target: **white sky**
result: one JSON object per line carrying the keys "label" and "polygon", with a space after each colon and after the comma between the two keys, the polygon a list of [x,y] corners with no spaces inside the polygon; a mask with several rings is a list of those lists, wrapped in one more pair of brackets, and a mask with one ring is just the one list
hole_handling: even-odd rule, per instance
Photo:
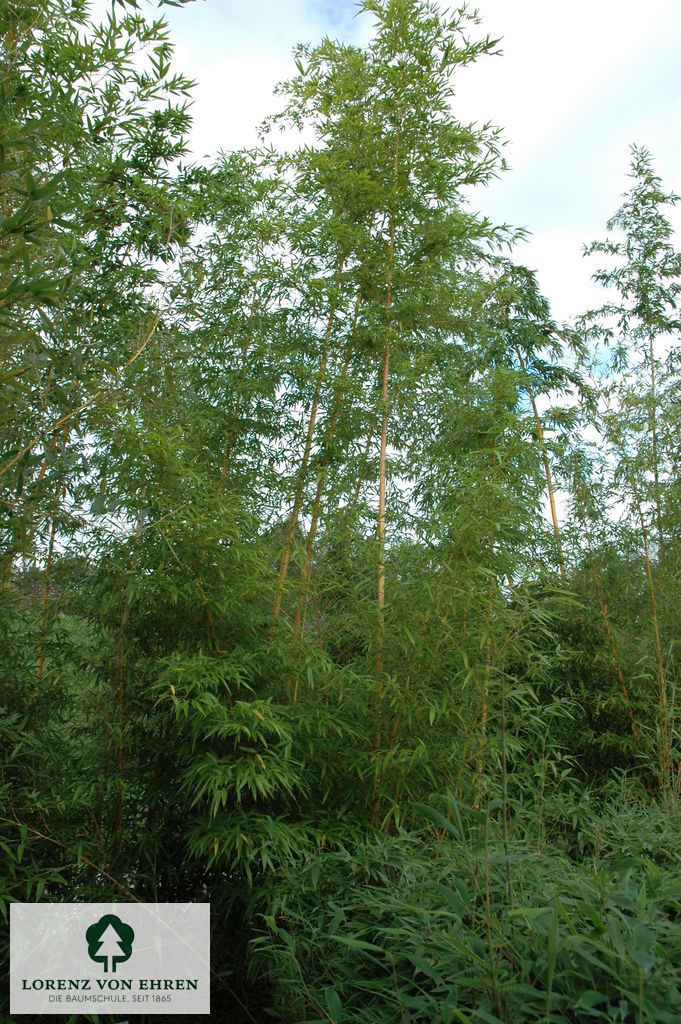
{"label": "white sky", "polygon": [[[604,234],[606,220],[614,212],[626,187],[630,143],[648,146],[667,190],[681,190],[681,0],[569,0],[478,0],[484,30],[501,39],[503,54],[463,70],[457,81],[456,114],[465,120],[490,121],[503,127],[511,170],[486,190],[476,193],[475,205],[493,219],[530,229],[533,240],[516,250],[515,258],[536,269],[557,318],[566,320],[599,301],[589,279],[593,264],[581,258],[581,246]],[[337,35],[349,41],[364,41],[370,28],[367,18],[355,19],[353,0],[199,0],[182,9],[164,8],[176,47],[176,66],[198,80],[194,108],[193,151],[198,157],[255,143],[257,123],[277,105],[271,94],[274,83],[292,73],[291,49],[297,41],[316,41],[324,34]],[[672,219],[681,227],[681,210],[677,208]]]}

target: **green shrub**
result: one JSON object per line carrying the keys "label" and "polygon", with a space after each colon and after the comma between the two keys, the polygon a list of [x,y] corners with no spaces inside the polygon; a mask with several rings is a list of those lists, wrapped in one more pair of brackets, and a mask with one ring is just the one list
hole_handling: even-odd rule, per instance
{"label": "green shrub", "polygon": [[676,873],[655,863],[636,844],[652,831],[665,846],[670,862],[678,861],[674,849],[680,816],[665,823],[662,811],[629,818],[629,853],[612,811],[583,823],[584,859],[574,860],[554,850],[540,854],[524,834],[522,821],[512,821],[507,844],[493,819],[469,812],[462,818],[452,803],[453,822],[442,816],[441,839],[423,833],[371,838],[357,848],[328,851],[281,877],[261,934],[253,943],[252,969],[268,974],[277,995],[273,1013],[278,1020],[309,1024],[326,1021],[354,1024],[460,1022],[474,1024],[505,1022],[675,1022],[681,1017],[681,918],[679,912],[681,884]]}

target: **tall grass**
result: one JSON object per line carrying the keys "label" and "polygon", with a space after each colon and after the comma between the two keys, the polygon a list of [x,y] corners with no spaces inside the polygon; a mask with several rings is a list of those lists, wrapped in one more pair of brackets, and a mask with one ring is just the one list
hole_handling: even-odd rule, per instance
{"label": "tall grass", "polygon": [[280,877],[259,936],[252,943],[252,969],[268,976],[275,992],[275,1019],[303,1024],[456,1023],[467,1024],[506,1024],[539,1021],[555,1024],[595,1021],[667,1024],[681,1020],[681,848],[678,843],[681,814],[638,805],[629,792],[602,805],[587,792],[581,799],[560,798],[557,806],[544,808],[545,824],[552,836],[552,847],[537,853],[534,812],[516,807],[505,842],[498,800],[479,813],[449,800],[444,814],[430,807],[419,810],[438,829],[371,838],[357,846],[324,851],[301,867]]}

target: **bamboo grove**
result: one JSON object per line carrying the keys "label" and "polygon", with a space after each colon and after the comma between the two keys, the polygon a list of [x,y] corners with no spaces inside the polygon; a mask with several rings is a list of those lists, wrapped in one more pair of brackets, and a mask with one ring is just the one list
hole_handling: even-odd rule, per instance
{"label": "bamboo grove", "polygon": [[297,48],[256,147],[197,165],[186,158],[192,83],[174,69],[168,27],[133,0],[116,0],[100,25],[83,0],[0,0],[0,315],[1,349],[0,830],[2,911],[14,900],[211,900],[215,1020],[358,1022],[679,1021],[681,1014],[678,837],[681,778],[677,713],[681,571],[680,256],[668,216],[678,197],[666,190],[643,146],[631,150],[630,187],[602,237],[584,250],[606,301],[571,325],[557,324],[532,272],[513,258],[520,232],[484,217],[484,185],[506,169],[499,129],[457,120],[456,80],[499,49],[473,13],[423,0],[362,0],[358,11],[374,28],[365,48],[329,39]]}

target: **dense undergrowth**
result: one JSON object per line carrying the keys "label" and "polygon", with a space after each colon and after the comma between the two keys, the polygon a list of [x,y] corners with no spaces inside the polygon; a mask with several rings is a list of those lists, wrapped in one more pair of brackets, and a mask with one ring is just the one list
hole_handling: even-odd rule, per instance
{"label": "dense undergrowth", "polygon": [[681,1013],[680,948],[678,813],[650,810],[642,793],[638,802],[626,786],[618,798],[596,807],[588,791],[576,800],[563,793],[558,819],[544,821],[545,840],[531,842],[532,807],[512,808],[505,840],[497,800],[483,814],[449,801],[448,816],[427,808],[422,813],[442,827],[438,839],[412,830],[323,854],[282,875],[265,921],[267,934],[254,940],[253,970],[269,976],[275,996],[276,1018],[288,1021],[464,1021],[676,1021]]}

